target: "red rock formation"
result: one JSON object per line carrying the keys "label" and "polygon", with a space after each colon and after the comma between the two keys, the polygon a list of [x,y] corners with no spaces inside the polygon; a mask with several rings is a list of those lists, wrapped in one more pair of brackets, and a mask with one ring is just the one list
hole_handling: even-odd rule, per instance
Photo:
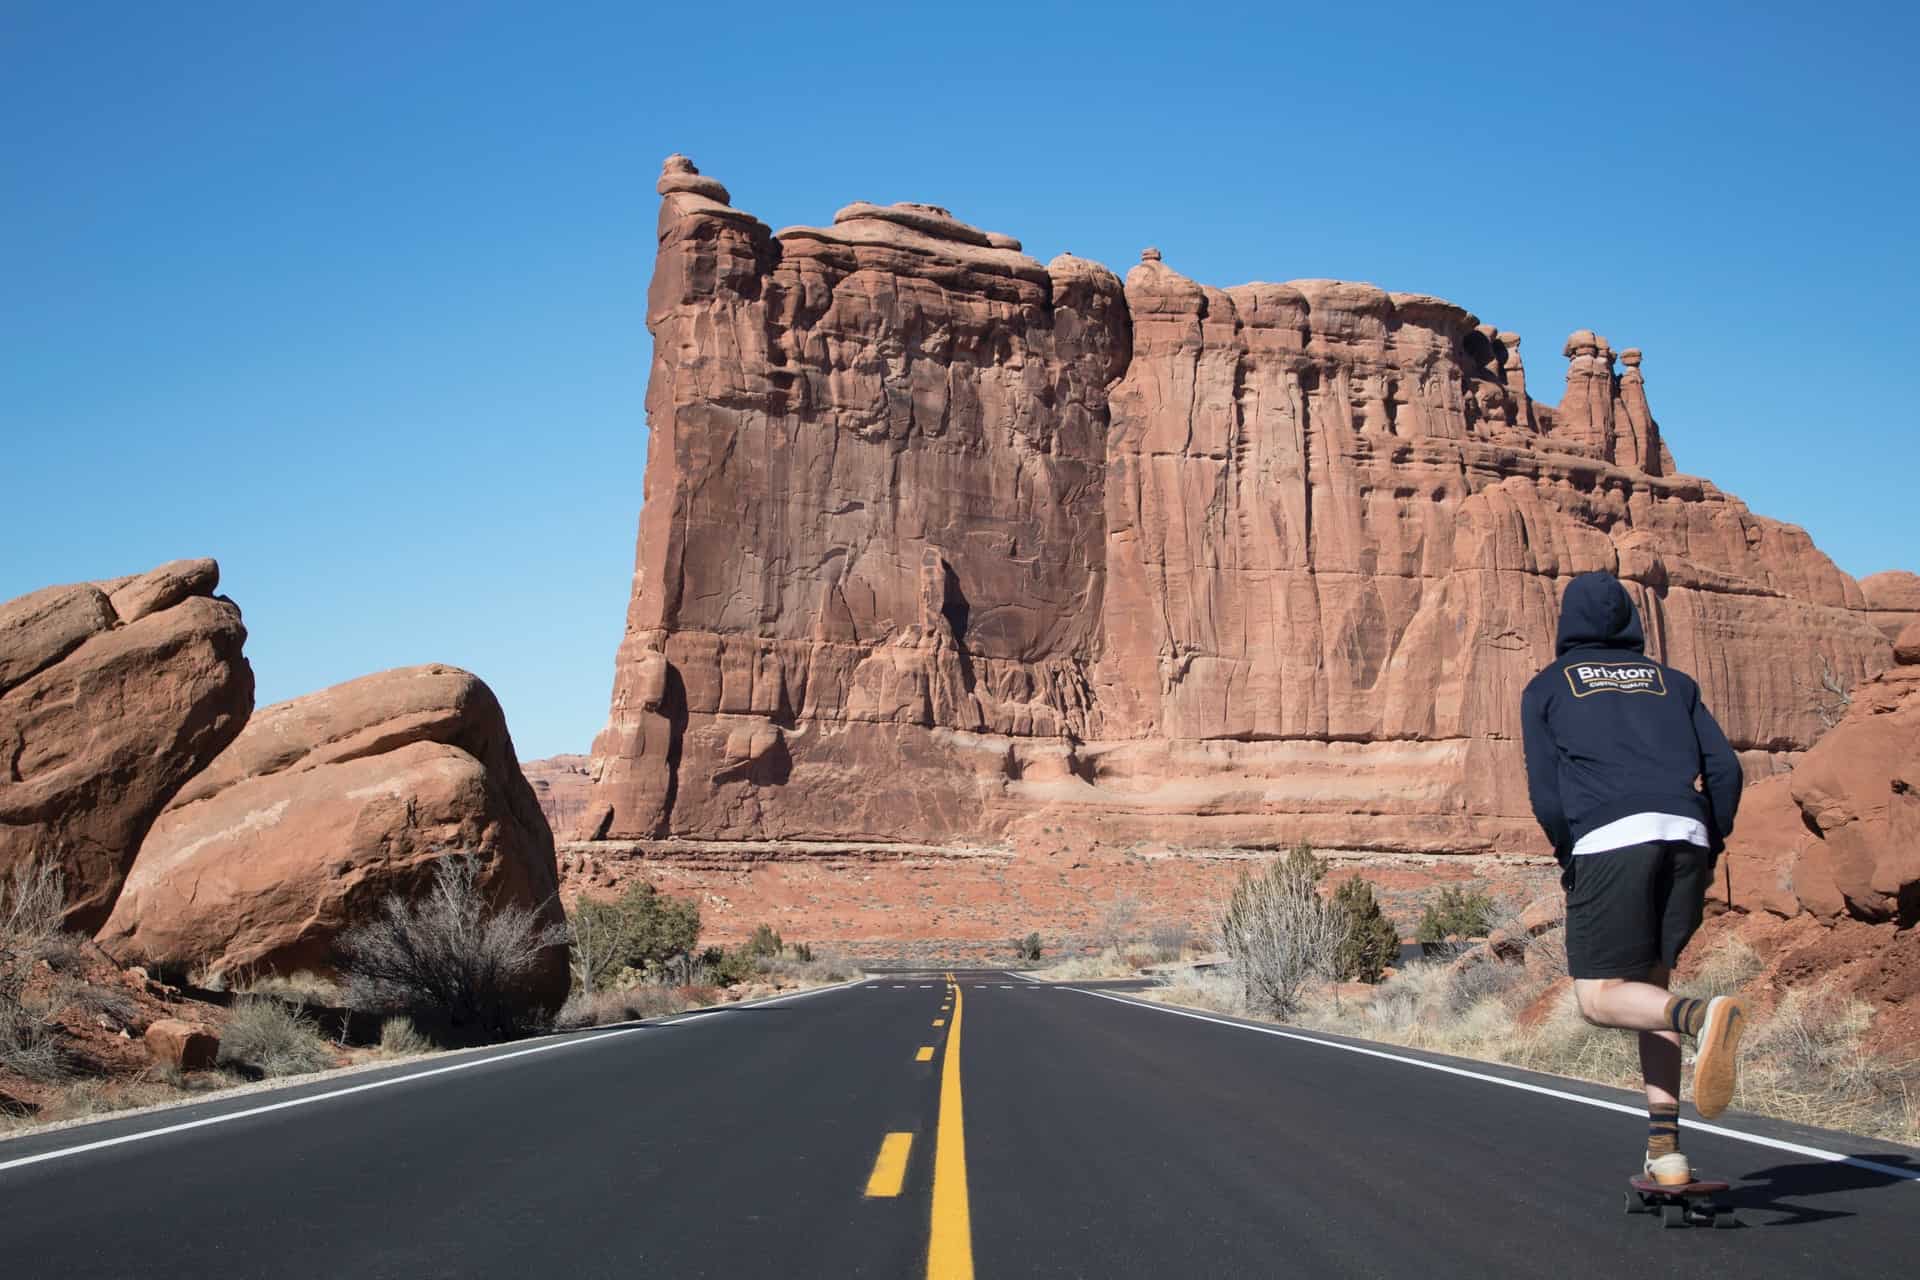
{"label": "red rock formation", "polygon": [[[467,852],[483,859],[485,884],[496,903],[532,907],[550,924],[562,921],[552,836],[531,789],[520,772],[501,710],[490,690],[473,675],[451,667],[430,665],[383,672],[263,709],[232,745],[174,799],[146,837],[99,943],[122,961],[212,972],[330,970],[336,934],[392,895],[419,896],[441,857]],[[531,997],[551,1008],[565,996],[565,957],[555,953]]]}
{"label": "red rock formation", "polygon": [[1904,571],[1891,571],[1868,576],[1859,582],[1866,602],[1864,615],[1892,640],[1905,628],[1920,621],[1920,575]]}
{"label": "red rock formation", "polygon": [[550,828],[555,832],[570,832],[577,827],[585,811],[591,780],[588,755],[562,754],[547,758],[520,762],[519,767],[531,787]]}
{"label": "red rock formation", "polygon": [[997,837],[1060,818],[1109,837],[1231,844],[1310,838],[1325,846],[1409,851],[1538,850],[1518,750],[1518,689],[1549,656],[1560,587],[1571,574],[1608,568],[1632,584],[1656,655],[1691,671],[1757,774],[1787,763],[1819,736],[1833,695],[1890,665],[1891,644],[1867,621],[1868,597],[1796,528],[1757,516],[1704,480],[1678,474],[1645,398],[1640,358],[1585,330],[1568,339],[1568,396],[1555,408],[1527,398],[1516,338],[1441,300],[1331,280],[1209,288],[1179,276],[1150,249],[1123,286],[1100,265],[1064,255],[1047,265],[929,205],[849,205],[828,228],[769,229],[729,205],[725,189],[676,156],[662,173],[658,262],[649,297],[651,437],[633,597],[582,834],[590,838],[891,839],[937,841]]}
{"label": "red rock formation", "polygon": [[1920,758],[1920,628],[1910,627],[1898,649],[1903,663],[1854,688],[1845,717],[1796,766],[1790,775],[1751,789],[1729,848],[1719,896],[1735,908],[1791,917],[1802,911],[1828,923],[1843,917],[1908,929],[1920,922]]}
{"label": "red rock formation", "polygon": [[172,562],[142,575],[45,589],[0,605],[0,875],[28,858],[54,857],[65,871],[71,926],[90,930],[105,919],[147,829],[179,788],[237,737],[253,706],[253,674],[241,651],[246,635],[237,606],[215,593],[219,567],[205,559]]}

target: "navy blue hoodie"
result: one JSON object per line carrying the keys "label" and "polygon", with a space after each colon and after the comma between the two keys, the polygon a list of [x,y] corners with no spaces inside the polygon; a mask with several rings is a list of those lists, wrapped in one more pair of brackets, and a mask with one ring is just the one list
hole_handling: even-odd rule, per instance
{"label": "navy blue hoodie", "polygon": [[1644,657],[1641,621],[1624,587],[1609,573],[1586,573],[1574,579],[1565,592],[1557,637],[1557,659],[1531,680],[1522,697],[1523,739],[1531,808],[1564,866],[1576,841],[1592,830],[1636,813],[1656,813],[1698,818],[1706,827],[1716,854],[1732,832],[1743,776],[1736,756],[1689,676]]}

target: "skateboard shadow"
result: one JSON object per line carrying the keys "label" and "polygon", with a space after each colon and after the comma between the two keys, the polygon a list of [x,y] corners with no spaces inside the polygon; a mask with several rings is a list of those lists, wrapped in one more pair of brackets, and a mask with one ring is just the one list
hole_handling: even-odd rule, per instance
{"label": "skateboard shadow", "polygon": [[1819,1197],[1905,1185],[1909,1178],[1920,1177],[1920,1162],[1900,1154],[1862,1153],[1856,1158],[1905,1173],[1908,1177],[1836,1161],[1813,1161],[1778,1165],[1746,1173],[1723,1197],[1735,1209],[1767,1212],[1776,1215],[1772,1220],[1751,1223],[1768,1227],[1798,1225],[1855,1216],[1856,1210],[1802,1203]]}

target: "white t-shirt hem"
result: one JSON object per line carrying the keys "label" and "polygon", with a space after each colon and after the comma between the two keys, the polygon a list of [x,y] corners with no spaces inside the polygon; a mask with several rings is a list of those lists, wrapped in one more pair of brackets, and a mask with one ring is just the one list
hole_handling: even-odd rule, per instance
{"label": "white t-shirt hem", "polygon": [[1683,842],[1706,848],[1711,846],[1705,824],[1694,818],[1662,813],[1645,812],[1627,816],[1590,831],[1576,842],[1572,850],[1573,855],[1598,854],[1638,844],[1656,842]]}

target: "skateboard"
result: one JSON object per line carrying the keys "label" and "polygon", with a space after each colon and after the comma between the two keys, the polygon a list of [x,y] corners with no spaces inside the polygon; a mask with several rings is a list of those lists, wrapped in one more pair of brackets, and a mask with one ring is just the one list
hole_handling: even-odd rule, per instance
{"label": "skateboard", "polygon": [[1629,1214],[1658,1214],[1665,1228],[1705,1227],[1732,1228],[1740,1225],[1732,1208],[1713,1198],[1729,1188],[1727,1182],[1698,1180],[1682,1185],[1663,1185],[1646,1176],[1634,1176],[1629,1179],[1629,1189],[1625,1194],[1624,1211]]}

